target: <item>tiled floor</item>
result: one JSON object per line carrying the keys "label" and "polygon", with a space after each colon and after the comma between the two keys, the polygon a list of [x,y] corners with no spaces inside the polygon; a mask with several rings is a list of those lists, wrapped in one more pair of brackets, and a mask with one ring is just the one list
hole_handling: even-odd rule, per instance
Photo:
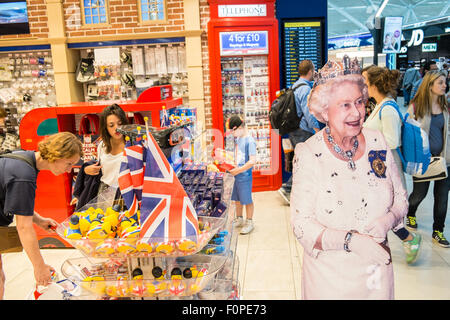
{"label": "tiled floor", "polygon": [[[241,299],[301,299],[301,259],[303,252],[302,248],[295,239],[291,230],[289,206],[285,204],[278,192],[263,192],[254,194],[255,207],[255,229],[251,234],[238,236],[237,253],[240,261],[239,278],[241,290]],[[419,231],[423,237],[423,250],[417,264],[409,267],[405,262],[403,249],[400,241],[393,233],[389,234],[390,245],[392,250],[395,276],[395,293],[396,299],[450,299],[450,249],[441,248],[431,243],[432,207],[432,189],[417,212]],[[31,265],[24,253],[13,253],[3,255],[3,260],[6,279],[5,299],[25,299],[32,289],[33,285],[33,273]],[[45,261],[59,271],[65,259],[81,256],[78,251],[70,249],[50,249],[42,251]],[[411,180],[407,179],[409,192],[411,190]],[[450,229],[447,228],[446,236],[450,239]]]}

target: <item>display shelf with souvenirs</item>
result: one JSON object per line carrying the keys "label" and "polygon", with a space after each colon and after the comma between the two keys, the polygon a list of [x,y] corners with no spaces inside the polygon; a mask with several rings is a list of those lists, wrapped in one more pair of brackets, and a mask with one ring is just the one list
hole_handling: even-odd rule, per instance
{"label": "display shelf with souvenirs", "polygon": [[[110,187],[60,224],[56,231],[58,235],[78,249],[84,257],[66,260],[61,270],[64,277],[82,287],[76,299],[147,298],[173,298],[202,299],[200,293],[207,287],[209,292],[219,292],[233,296],[237,291],[237,281],[232,272],[235,268],[235,253],[237,245],[237,233],[233,229],[233,221],[231,195],[234,179],[231,174],[210,170],[206,163],[187,163],[177,174],[161,148],[161,139],[170,140],[167,133],[181,125],[176,123],[158,129],[149,127],[146,120],[145,131],[137,125],[122,126],[122,131],[127,140],[119,178],[119,185],[122,201],[116,199],[117,189]],[[161,136],[158,131],[165,132]]]}
{"label": "display shelf with souvenirs", "polygon": [[[270,168],[271,151],[270,140],[270,124],[268,116],[269,104],[269,87],[268,64],[266,56],[250,56],[246,57],[221,57],[222,87],[224,122],[224,128],[227,128],[227,121],[233,115],[238,115],[243,119],[248,129],[250,135],[255,139],[256,145],[256,163],[254,169],[258,171],[265,169]],[[232,152],[234,151],[234,140],[231,134],[226,134],[225,139],[225,149]]]}
{"label": "display shelf with souvenirs", "polygon": [[0,106],[6,110],[7,114],[5,121],[5,132],[1,133],[3,140],[0,146],[0,151],[4,152],[8,150],[12,150],[20,147],[19,134],[19,125],[21,120],[26,113],[34,108],[50,106],[56,106],[56,96],[54,74],[52,59],[50,50],[40,50],[38,51],[20,51],[0,53]]}
{"label": "display shelf with souvenirs", "polygon": [[188,90],[186,60],[186,55],[184,43],[171,43],[130,45],[105,48],[87,49],[81,49],[76,79],[83,84],[85,101],[114,100],[136,100],[145,89],[155,86],[168,84],[172,85],[174,98],[183,98],[184,103],[188,102]]}

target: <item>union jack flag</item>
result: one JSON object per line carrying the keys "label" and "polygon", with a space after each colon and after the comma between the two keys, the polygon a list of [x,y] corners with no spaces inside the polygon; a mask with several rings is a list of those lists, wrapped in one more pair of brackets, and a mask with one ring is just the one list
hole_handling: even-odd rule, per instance
{"label": "union jack flag", "polygon": [[142,198],[143,177],[145,165],[143,140],[138,138],[134,146],[130,140],[126,142],[120,169],[119,178],[119,186],[122,196],[131,216],[137,212],[139,204]]}
{"label": "union jack flag", "polygon": [[195,242],[199,233],[198,220],[196,212],[182,185],[178,179],[172,167],[151,134],[147,132],[148,139],[146,146],[145,166],[142,196],[140,219],[141,228],[140,237],[146,239],[158,238],[167,240],[182,239],[188,237]]}
{"label": "union jack flag", "polygon": [[147,242],[151,242],[156,238],[160,241],[167,241],[189,237],[190,240],[196,241],[199,234],[197,214],[189,198],[168,161],[151,134],[147,131],[147,144],[141,140],[132,145],[129,141],[125,147],[124,156],[121,166],[119,177],[119,186],[126,205],[131,215],[135,214],[140,203],[140,238]]}

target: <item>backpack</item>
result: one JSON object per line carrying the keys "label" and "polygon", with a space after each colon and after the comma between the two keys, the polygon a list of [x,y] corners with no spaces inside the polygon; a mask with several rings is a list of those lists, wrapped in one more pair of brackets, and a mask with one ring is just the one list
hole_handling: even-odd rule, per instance
{"label": "backpack", "polygon": [[407,112],[404,117],[403,117],[396,103],[392,101],[387,101],[380,107],[379,117],[381,121],[381,114],[382,108],[386,105],[392,106],[397,111],[402,122],[401,137],[401,141],[402,145],[396,149],[402,162],[403,171],[408,174],[413,175],[425,173],[430,163],[431,155],[429,148],[429,143],[428,136],[424,130],[420,128],[420,126],[418,122],[412,118],[408,119],[409,114]]}
{"label": "backpack", "polygon": [[279,130],[279,134],[282,135],[292,132],[299,128],[299,124],[301,119],[298,115],[295,100],[295,96],[294,94],[295,90],[301,86],[306,85],[306,83],[301,83],[294,88],[283,89],[278,97],[273,101],[269,114],[269,118],[272,128]]}

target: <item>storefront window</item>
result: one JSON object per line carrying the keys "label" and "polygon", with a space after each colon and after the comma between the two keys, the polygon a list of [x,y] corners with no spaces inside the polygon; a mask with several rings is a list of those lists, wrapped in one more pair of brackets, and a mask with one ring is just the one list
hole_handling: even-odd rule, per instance
{"label": "storefront window", "polygon": [[83,24],[87,25],[108,24],[107,5],[106,0],[82,0]]}
{"label": "storefront window", "polygon": [[141,23],[149,23],[162,22],[166,20],[166,12],[165,8],[166,8],[165,0],[138,0],[140,12],[140,17]]}

